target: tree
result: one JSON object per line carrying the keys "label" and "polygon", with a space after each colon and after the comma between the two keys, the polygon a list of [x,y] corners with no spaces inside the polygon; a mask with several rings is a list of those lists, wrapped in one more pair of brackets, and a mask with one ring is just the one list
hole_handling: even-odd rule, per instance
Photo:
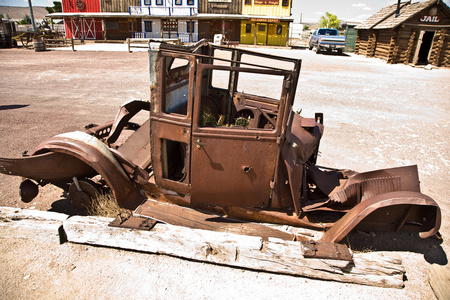
{"label": "tree", "polygon": [[17,23],[21,25],[27,24],[31,24],[31,18],[27,15],[25,15],[24,18],[25,19],[23,19],[19,22]]}
{"label": "tree", "polygon": [[61,2],[57,1],[53,1],[54,6],[52,7],[45,7],[45,8],[49,14],[53,13],[62,12],[62,6]]}
{"label": "tree", "polygon": [[340,24],[340,20],[336,17],[338,16],[332,14],[328,12],[326,12],[326,15],[321,17],[319,21],[319,27],[322,28],[333,28],[338,29]]}

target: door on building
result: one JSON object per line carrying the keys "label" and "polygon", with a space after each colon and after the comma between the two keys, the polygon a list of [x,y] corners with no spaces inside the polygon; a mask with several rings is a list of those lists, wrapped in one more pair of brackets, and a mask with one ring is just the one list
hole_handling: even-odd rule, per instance
{"label": "door on building", "polygon": [[267,45],[267,35],[268,27],[266,23],[256,23],[257,29],[257,44],[260,45]]}
{"label": "door on building", "polygon": [[100,31],[101,33],[101,21],[99,22],[93,18],[83,18],[81,19],[70,19],[69,28],[70,32],[73,34],[69,37],[72,37],[78,39],[96,39],[97,37],[97,32]]}
{"label": "door on building", "polygon": [[433,31],[421,31],[419,35],[418,44],[417,42],[416,50],[413,63],[416,64],[421,65],[427,65],[430,57],[435,32]]}

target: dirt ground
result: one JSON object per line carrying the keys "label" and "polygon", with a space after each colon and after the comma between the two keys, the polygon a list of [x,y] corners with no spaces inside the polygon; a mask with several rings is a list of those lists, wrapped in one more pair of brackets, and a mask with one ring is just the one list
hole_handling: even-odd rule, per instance
{"label": "dirt ground", "polygon": [[[433,299],[434,295],[427,279],[427,271],[431,263],[448,265],[450,204],[447,192],[449,177],[450,70],[442,68],[429,70],[402,65],[388,65],[378,60],[351,55],[317,55],[309,50],[257,49],[278,55],[302,58],[303,63],[295,104],[296,111],[302,109],[302,116],[313,117],[315,112],[324,112],[325,134],[322,140],[319,165],[364,171],[382,168],[418,164],[422,191],[437,201],[442,209],[442,241],[435,238],[423,240],[414,234],[354,233],[347,241],[353,249],[392,252],[400,252],[406,271],[405,289],[388,289],[315,280],[299,277],[258,272],[190,261],[173,257],[66,243],[57,245],[43,241],[12,239],[0,239],[0,299],[60,299],[69,297],[75,299],[115,299],[119,298],[144,299],[225,299],[296,299],[300,297],[362,299],[384,298],[395,299]],[[0,50],[0,136],[2,141],[0,157],[19,157],[24,150],[31,150],[46,139],[60,133],[79,130],[89,123],[101,124],[113,118],[120,104],[133,99],[149,99],[148,53],[60,51],[36,52],[18,49]],[[42,188],[38,197],[29,204],[21,203],[18,193],[20,178],[0,175],[0,206],[19,207],[70,213],[67,196],[60,189],[49,186]]]}

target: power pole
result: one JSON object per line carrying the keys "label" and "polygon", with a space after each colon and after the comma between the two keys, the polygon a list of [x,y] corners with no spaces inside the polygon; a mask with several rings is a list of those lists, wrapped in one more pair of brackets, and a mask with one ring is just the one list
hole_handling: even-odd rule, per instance
{"label": "power pole", "polygon": [[33,31],[36,31],[36,27],[34,19],[33,9],[32,8],[32,4],[31,0],[28,0],[30,12],[30,16],[33,28]]}

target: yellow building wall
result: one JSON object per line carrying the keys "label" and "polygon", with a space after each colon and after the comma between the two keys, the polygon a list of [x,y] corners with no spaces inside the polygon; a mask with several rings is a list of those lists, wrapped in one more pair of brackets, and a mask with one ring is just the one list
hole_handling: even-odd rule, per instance
{"label": "yellow building wall", "polygon": [[[268,23],[262,22],[255,22],[243,20],[241,23],[241,35],[240,44],[254,44],[255,40],[255,25],[257,30],[257,45],[265,45],[286,46],[286,40],[288,32],[289,22]],[[250,32],[247,32],[247,23],[251,26]]]}
{"label": "yellow building wall", "polygon": [[[288,6],[282,6],[282,0],[278,0],[278,4],[279,5],[264,5],[254,4],[255,0],[251,0],[251,5],[246,5],[246,0],[242,0],[243,2],[243,10],[242,14],[247,15],[263,15],[268,16],[287,17],[291,17],[291,0],[289,0]],[[256,3],[266,2],[267,3],[276,3],[277,0],[256,0],[257,2]]]}

